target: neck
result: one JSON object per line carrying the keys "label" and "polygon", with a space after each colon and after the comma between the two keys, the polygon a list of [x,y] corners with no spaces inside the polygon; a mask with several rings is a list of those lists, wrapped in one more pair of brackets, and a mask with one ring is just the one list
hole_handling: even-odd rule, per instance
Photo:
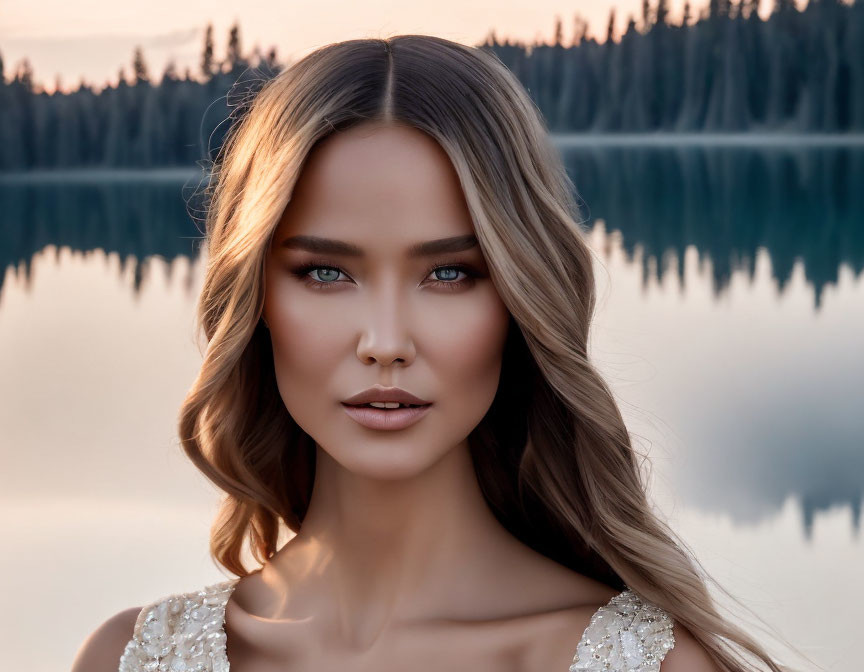
{"label": "neck", "polygon": [[480,490],[466,441],[424,472],[408,478],[391,480],[371,479],[346,470],[319,447],[312,498],[300,532],[272,557],[262,572],[262,578],[279,597],[277,606],[270,609],[275,619],[313,613],[330,622],[354,645],[375,640],[390,624],[407,620],[471,615],[481,594],[488,607],[490,584],[501,586],[500,577],[494,577],[495,558],[511,553],[518,543],[492,514]]}

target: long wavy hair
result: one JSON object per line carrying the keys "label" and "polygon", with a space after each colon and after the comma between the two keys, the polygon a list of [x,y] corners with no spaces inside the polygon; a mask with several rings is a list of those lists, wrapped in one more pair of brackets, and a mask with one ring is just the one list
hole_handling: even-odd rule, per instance
{"label": "long wavy hair", "polygon": [[723,670],[757,670],[742,654],[776,672],[783,670],[753,638],[721,615],[707,588],[708,575],[685,545],[651,509],[637,456],[612,392],[588,357],[589,330],[596,299],[591,252],[584,239],[576,191],[550,138],[543,117],[517,78],[489,51],[426,35],[402,35],[384,39],[358,39],[325,45],[264,82],[242,105],[211,168],[206,214],[207,265],[198,307],[198,320],[207,342],[200,371],[178,415],[182,449],[205,476],[226,493],[211,530],[210,552],[217,563],[238,576],[250,574],[240,558],[246,541],[255,560],[262,564],[276,552],[281,523],[295,533],[300,529],[311,497],[316,443],[291,418],[277,390],[269,332],[261,325],[265,260],[270,242],[310,150],[326,136],[370,120],[405,124],[429,134],[446,151],[457,173],[496,289],[511,314],[499,388],[489,411],[469,437],[470,450],[483,495],[497,518],[515,537],[553,560],[618,590],[628,587],[687,627]]}

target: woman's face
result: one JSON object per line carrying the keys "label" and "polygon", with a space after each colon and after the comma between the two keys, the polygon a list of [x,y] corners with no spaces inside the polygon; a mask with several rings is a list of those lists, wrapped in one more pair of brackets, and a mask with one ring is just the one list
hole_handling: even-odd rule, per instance
{"label": "woman's face", "polygon": [[[311,152],[272,241],[266,266],[264,318],[269,326],[277,381],[281,397],[294,420],[333,460],[347,470],[373,478],[404,478],[424,471],[465,440],[489,409],[497,389],[510,314],[493,287],[479,244],[475,242],[473,225],[458,178],[445,152],[426,134],[410,127],[369,123],[327,137]],[[373,429],[358,422],[341,402],[375,385],[400,388],[431,404],[417,421],[401,429]],[[468,237],[469,244],[453,245],[452,251],[412,254],[415,245]],[[312,238],[319,243],[319,250],[309,249]]]}

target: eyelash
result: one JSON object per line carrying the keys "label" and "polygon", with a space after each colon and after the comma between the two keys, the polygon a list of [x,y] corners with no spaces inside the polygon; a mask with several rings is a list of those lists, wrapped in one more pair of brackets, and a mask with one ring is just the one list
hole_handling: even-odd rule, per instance
{"label": "eyelash", "polygon": [[[311,288],[318,290],[329,291],[329,285],[341,284],[337,281],[323,282],[315,280],[308,275],[309,271],[321,268],[336,270],[347,275],[343,269],[325,260],[309,261],[291,270],[292,274]],[[482,275],[470,267],[461,263],[449,263],[445,264],[435,264],[428,269],[424,277],[436,270],[454,268],[466,274],[467,278],[457,281],[445,281],[435,280],[432,284],[449,291],[453,291],[469,284]]]}

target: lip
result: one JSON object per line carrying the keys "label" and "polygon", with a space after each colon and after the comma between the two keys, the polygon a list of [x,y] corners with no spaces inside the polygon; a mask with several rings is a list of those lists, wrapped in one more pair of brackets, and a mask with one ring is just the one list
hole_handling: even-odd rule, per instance
{"label": "lip", "polygon": [[376,385],[342,401],[342,403],[356,406],[372,402],[384,402],[388,401],[421,406],[432,403],[429,401],[418,397],[398,387],[385,387]]}
{"label": "lip", "polygon": [[343,402],[343,407],[348,415],[362,426],[372,429],[381,430],[399,430],[409,427],[421,419],[429,410],[432,404],[428,404],[414,408],[385,409],[363,406],[353,406]]}

